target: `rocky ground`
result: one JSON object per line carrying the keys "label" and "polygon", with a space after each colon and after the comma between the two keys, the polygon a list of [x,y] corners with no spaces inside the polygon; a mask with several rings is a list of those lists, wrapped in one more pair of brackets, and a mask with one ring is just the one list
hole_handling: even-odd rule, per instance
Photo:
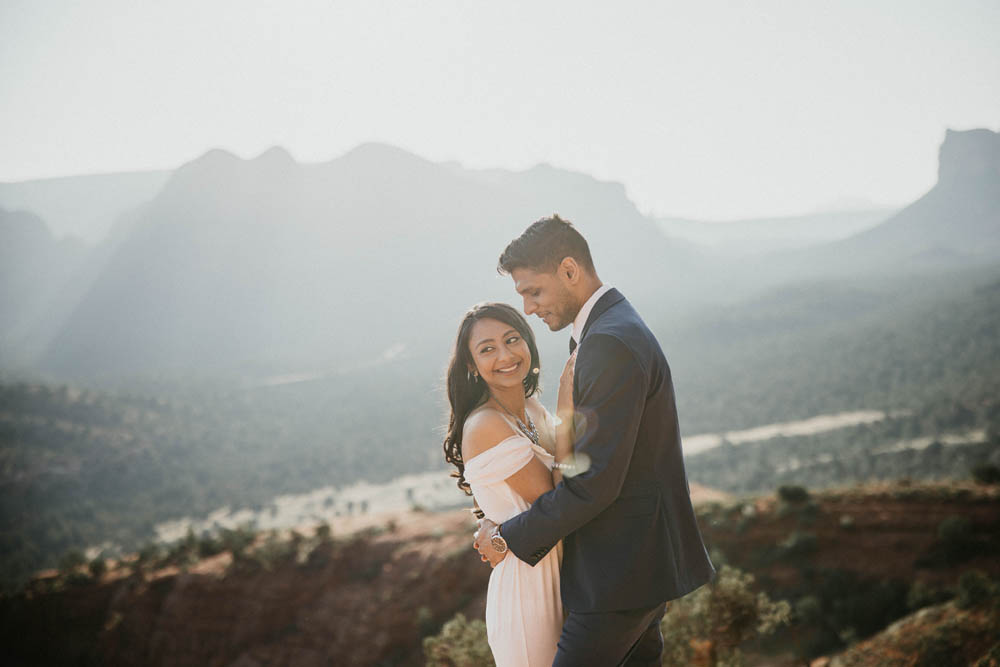
{"label": "rocky ground", "polygon": [[[489,570],[470,548],[474,522],[467,511],[367,516],[333,524],[330,536],[302,528],[298,534],[258,534],[250,544],[204,557],[188,552],[124,560],[95,577],[82,572],[42,572],[23,592],[0,599],[0,662],[9,665],[400,665],[423,665],[422,640],[459,612],[482,619]],[[789,500],[774,496],[740,499],[715,494],[698,504],[705,537],[716,557],[751,573],[773,599],[788,599],[796,609],[796,622],[764,643],[746,647],[748,665],[822,664],[851,666],[935,664],[919,661],[920,651],[938,650],[930,639],[944,623],[945,642],[962,641],[972,661],[989,650],[988,636],[996,637],[997,608],[965,610],[933,596],[954,596],[960,574],[974,569],[998,578],[1000,562],[995,556],[1000,534],[1000,494],[995,486],[892,484],[819,493]],[[887,586],[886,582],[921,583],[928,592],[927,607],[884,631],[887,623],[868,631],[862,610],[824,608],[831,576],[863,591]],[[825,619],[851,618],[860,615],[851,635],[829,637],[845,628]],[[941,525],[957,527],[958,532],[941,534]],[[890,622],[911,613],[904,607]]]}

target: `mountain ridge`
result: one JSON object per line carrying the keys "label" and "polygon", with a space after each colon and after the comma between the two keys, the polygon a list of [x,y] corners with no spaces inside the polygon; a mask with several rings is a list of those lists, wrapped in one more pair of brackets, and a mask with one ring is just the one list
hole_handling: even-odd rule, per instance
{"label": "mountain ridge", "polygon": [[[499,250],[529,222],[550,212],[570,210],[577,225],[591,238],[600,267],[627,276],[634,260],[646,261],[656,281],[635,278],[631,293],[640,300],[667,278],[660,259],[680,255],[624,196],[624,187],[550,169],[482,179],[384,145],[368,144],[324,164],[300,164],[278,148],[248,160],[215,149],[178,169],[142,211],[88,293],[53,341],[43,361],[46,369],[91,372],[103,369],[236,363],[262,352],[276,359],[341,358],[324,351],[331,340],[350,340],[358,347],[351,356],[371,356],[399,342],[390,324],[399,317],[412,322],[414,336],[448,339],[446,331],[464,303],[511,297],[498,281],[494,269]],[[367,336],[357,337],[340,313],[367,322]],[[448,304],[434,300],[435,293],[451,293]],[[557,206],[575,192],[577,205]],[[340,284],[349,289],[329,291],[324,286]]]}

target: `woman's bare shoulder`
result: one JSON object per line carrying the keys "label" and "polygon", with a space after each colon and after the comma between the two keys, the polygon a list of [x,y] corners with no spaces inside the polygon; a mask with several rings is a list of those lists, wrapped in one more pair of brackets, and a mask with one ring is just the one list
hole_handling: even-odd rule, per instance
{"label": "woman's bare shoulder", "polygon": [[462,448],[463,459],[467,461],[473,457],[496,446],[505,440],[516,434],[502,414],[490,408],[482,408],[469,415],[463,427]]}

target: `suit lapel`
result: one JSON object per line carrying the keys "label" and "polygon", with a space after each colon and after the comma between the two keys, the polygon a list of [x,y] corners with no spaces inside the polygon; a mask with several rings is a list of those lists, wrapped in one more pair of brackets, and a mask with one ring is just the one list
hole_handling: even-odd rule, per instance
{"label": "suit lapel", "polygon": [[584,340],[592,324],[606,311],[613,305],[625,299],[625,298],[616,288],[612,288],[600,297],[594,305],[584,326],[580,338],[580,343]]}

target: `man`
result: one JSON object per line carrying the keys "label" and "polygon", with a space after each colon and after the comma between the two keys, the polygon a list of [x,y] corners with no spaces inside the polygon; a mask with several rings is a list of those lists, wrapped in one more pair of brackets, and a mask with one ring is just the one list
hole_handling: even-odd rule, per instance
{"label": "man", "polygon": [[564,469],[564,481],[537,499],[530,509],[498,526],[484,519],[476,540],[477,549],[494,566],[510,553],[533,566],[562,538],[564,552],[561,573],[562,601],[567,613],[554,666],[660,665],[663,644],[659,629],[667,601],[685,595],[712,579],[715,571],[705,550],[692,508],[684,466],[670,370],[658,342],[626,298],[615,289],[603,285],[596,273],[587,243],[571,223],[555,216],[537,221],[507,247],[499,259],[498,271],[511,275],[527,315],[536,314],[555,332],[572,325],[571,352],[578,347],[573,392],[575,410],[577,459],[591,460],[587,470]]}

